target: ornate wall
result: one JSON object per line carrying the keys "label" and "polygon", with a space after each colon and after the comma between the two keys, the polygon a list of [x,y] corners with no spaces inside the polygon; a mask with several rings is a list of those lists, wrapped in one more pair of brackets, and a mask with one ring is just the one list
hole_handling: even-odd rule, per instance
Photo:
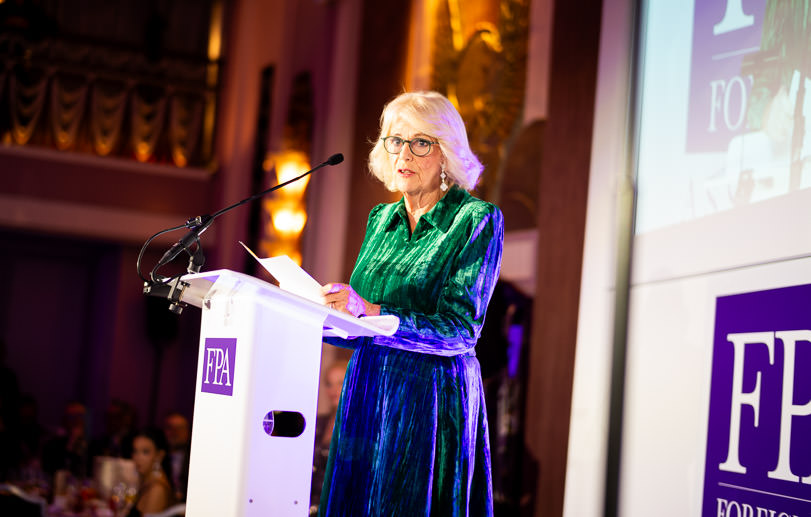
{"label": "ornate wall", "polygon": [[29,2],[0,4],[0,105],[0,141],[7,145],[47,147],[65,151],[124,157],[143,162],[161,162],[180,167],[209,165],[211,159],[218,80],[221,2],[213,0],[199,3],[179,2],[149,8],[140,2],[118,2],[114,10],[98,10],[92,2],[56,2],[47,4],[47,11]]}

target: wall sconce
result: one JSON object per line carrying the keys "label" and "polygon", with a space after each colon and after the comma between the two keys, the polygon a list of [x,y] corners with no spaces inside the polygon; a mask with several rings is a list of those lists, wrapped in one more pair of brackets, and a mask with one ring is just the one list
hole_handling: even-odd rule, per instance
{"label": "wall sconce", "polygon": [[[260,250],[266,256],[287,255],[295,262],[301,266],[300,237],[307,220],[306,204],[304,195],[310,176],[305,177],[274,192],[273,196],[263,201],[262,205],[263,217],[265,221],[263,235],[259,245]],[[263,167],[267,173],[275,169],[277,185],[289,180],[306,172],[311,168],[307,155],[302,151],[287,150],[277,153],[268,153],[263,163]]]}
{"label": "wall sconce", "polygon": [[274,207],[272,201],[267,203],[273,226],[276,232],[285,237],[297,237],[302,231],[306,223],[307,215],[303,208],[289,205],[285,206],[278,204]]}

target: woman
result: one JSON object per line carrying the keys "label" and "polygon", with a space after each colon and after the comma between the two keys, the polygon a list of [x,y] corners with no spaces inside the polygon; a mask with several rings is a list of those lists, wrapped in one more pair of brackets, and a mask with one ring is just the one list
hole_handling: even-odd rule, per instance
{"label": "woman", "polygon": [[174,491],[171,480],[167,473],[170,472],[170,464],[168,454],[169,444],[162,430],[157,428],[146,428],[136,434],[133,440],[133,448],[132,457],[139,475],[139,489],[133,506],[128,514],[128,517],[139,517],[145,514],[161,512],[172,504]]}
{"label": "woman", "polygon": [[500,268],[503,231],[503,217],[496,206],[473,198],[467,191],[474,187],[483,167],[470,149],[462,119],[448,99],[435,92],[403,93],[386,106],[381,117],[380,136],[369,156],[370,171],[391,190],[403,193],[400,202],[377,206],[370,212],[365,237],[349,285],[336,283],[324,286],[324,304],[359,317],[390,313],[400,318],[399,330],[392,336],[330,342],[354,348],[344,381],[321,498],[320,515],[492,515],[492,495],[489,444],[480,370],[474,349]]}

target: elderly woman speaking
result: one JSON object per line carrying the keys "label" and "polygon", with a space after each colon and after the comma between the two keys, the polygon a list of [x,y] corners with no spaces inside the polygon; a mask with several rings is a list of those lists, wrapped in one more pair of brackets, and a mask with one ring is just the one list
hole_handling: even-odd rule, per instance
{"label": "elderly woman speaking", "polygon": [[383,109],[380,135],[369,156],[370,171],[389,189],[403,193],[401,201],[376,206],[369,214],[365,237],[349,284],[332,283],[324,286],[324,303],[358,317],[392,313],[400,318],[400,327],[393,336],[345,340],[329,339],[333,344],[354,348],[344,381],[321,498],[320,514],[327,516],[447,516],[492,515],[492,489],[487,424],[481,376],[475,348],[500,268],[504,220],[498,207],[470,196],[483,168],[469,146],[463,120],[447,98],[432,91],[400,94]]}

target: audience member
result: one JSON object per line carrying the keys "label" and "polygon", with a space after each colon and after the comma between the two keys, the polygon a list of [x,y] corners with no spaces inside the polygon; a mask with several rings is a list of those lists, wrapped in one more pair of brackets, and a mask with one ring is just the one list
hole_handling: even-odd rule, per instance
{"label": "audience member", "polygon": [[135,499],[127,517],[140,517],[145,514],[161,512],[174,503],[174,490],[169,473],[171,469],[169,462],[169,446],[164,432],[158,428],[145,428],[135,434],[132,446],[132,458],[139,476],[139,488]]}
{"label": "audience member", "polygon": [[168,442],[169,448],[170,465],[171,469],[170,474],[175,490],[175,497],[177,501],[185,501],[189,470],[190,446],[191,429],[188,419],[182,414],[176,412],[168,414],[164,420],[164,431]]}
{"label": "audience member", "polygon": [[44,427],[40,425],[38,418],[38,403],[31,395],[25,394],[20,397],[17,423],[14,433],[14,442],[18,460],[16,466],[18,480],[27,483],[42,483],[42,466],[41,461],[44,445],[47,439],[47,433]]}
{"label": "audience member", "polygon": [[91,457],[104,456],[128,458],[132,456],[132,446],[135,429],[136,412],[132,405],[122,400],[113,398],[105,411],[105,431],[103,435],[95,438],[91,444]]}
{"label": "audience member", "polygon": [[88,442],[86,432],[86,407],[79,402],[73,401],[66,405],[62,418],[62,425],[54,437],[47,441],[43,447],[42,467],[45,472],[51,476],[55,474],[57,470],[67,470],[77,478],[82,479],[87,477],[89,470]]}
{"label": "audience member", "polygon": [[334,424],[348,362],[347,360],[337,360],[330,365],[324,373],[323,380],[323,385],[326,395],[327,411],[318,415],[316,422],[311,499],[310,514],[314,516],[317,511],[330,447]]}

